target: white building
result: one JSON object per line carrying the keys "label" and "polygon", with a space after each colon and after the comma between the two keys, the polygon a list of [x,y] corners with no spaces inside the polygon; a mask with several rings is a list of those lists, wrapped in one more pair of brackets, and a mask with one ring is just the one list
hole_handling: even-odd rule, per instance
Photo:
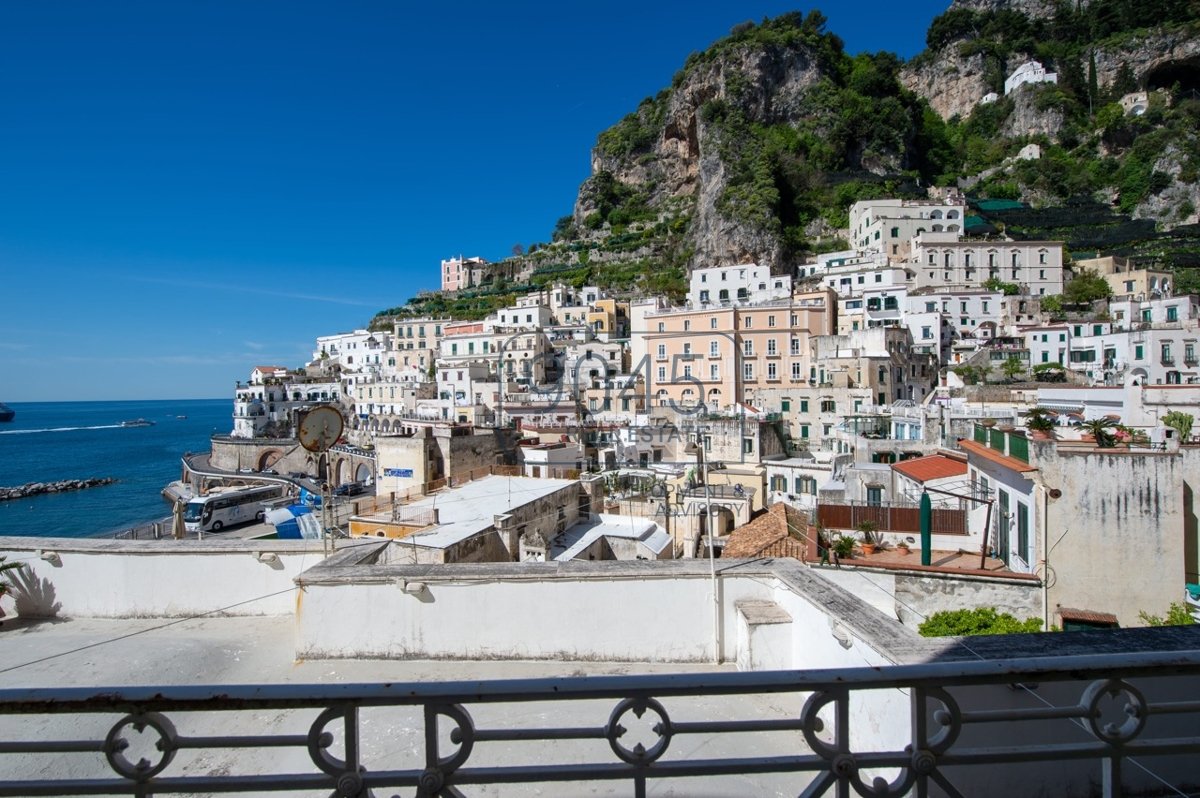
{"label": "white building", "polygon": [[902,266],[857,259],[828,266],[820,276],[822,284],[836,291],[839,296],[855,296],[867,290],[882,287],[904,286],[908,283],[911,273]]}
{"label": "white building", "polygon": [[1023,63],[1005,80],[1005,95],[1009,95],[1019,87],[1025,84],[1050,83],[1057,83],[1057,73],[1047,72],[1043,65],[1035,60]]}
{"label": "white building", "polygon": [[750,304],[791,297],[792,291],[792,277],[788,275],[772,275],[769,267],[748,263],[743,265],[711,267],[695,269],[691,276],[688,300],[691,307],[698,308],[715,305]]}
{"label": "white building", "polygon": [[337,362],[346,371],[365,371],[371,368],[380,369],[386,365],[388,349],[391,349],[392,334],[384,331],[375,331],[361,329],[350,332],[318,337],[316,349],[313,354],[313,361],[325,361],[326,365]]}
{"label": "white building", "polygon": [[849,216],[850,243],[857,249],[881,253],[890,259],[902,261],[908,258],[912,239],[924,233],[963,233],[966,210],[965,199],[960,195],[953,195],[941,200],[923,200],[891,199],[860,201],[851,206]]}

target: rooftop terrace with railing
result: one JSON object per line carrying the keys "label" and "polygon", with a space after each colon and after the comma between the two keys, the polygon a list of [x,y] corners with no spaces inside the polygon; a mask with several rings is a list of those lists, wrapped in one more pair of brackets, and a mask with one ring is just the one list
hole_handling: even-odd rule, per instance
{"label": "rooftop terrace with railing", "polygon": [[327,558],[320,542],[124,542],[8,538],[0,553],[22,563],[20,618],[6,621],[0,653],[0,795],[259,793],[455,795],[489,788],[509,796],[586,791],[593,794],[734,794],[1161,795],[1200,787],[1194,764],[1199,748],[1200,627],[930,640],[799,562],[769,559],[718,561],[714,574],[703,561],[408,566],[389,564],[388,542],[342,541]]}

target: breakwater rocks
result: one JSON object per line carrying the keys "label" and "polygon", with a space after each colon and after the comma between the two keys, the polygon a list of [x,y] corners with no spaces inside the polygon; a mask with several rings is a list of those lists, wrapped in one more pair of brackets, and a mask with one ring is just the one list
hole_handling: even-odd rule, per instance
{"label": "breakwater rocks", "polygon": [[0,501],[21,499],[46,494],[74,491],[107,485],[117,482],[116,478],[106,477],[104,478],[95,478],[28,483],[24,485],[13,487],[0,487]]}

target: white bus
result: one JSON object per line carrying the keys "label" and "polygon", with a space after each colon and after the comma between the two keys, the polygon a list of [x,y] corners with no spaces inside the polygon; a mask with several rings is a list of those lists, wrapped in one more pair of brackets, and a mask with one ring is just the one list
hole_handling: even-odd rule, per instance
{"label": "white bus", "polygon": [[269,505],[283,496],[283,485],[272,485],[243,488],[219,489],[207,495],[193,498],[187,504],[184,510],[185,529],[190,532],[207,531],[219,531],[227,526],[263,520]]}

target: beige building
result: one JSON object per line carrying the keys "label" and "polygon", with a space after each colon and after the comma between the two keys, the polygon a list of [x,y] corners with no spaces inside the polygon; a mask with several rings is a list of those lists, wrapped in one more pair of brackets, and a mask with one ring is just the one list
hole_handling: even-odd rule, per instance
{"label": "beige building", "polygon": [[1167,298],[1172,295],[1174,275],[1168,271],[1139,269],[1134,262],[1128,259],[1115,256],[1104,257],[1075,261],[1074,267],[1077,272],[1085,270],[1093,272],[1103,277],[1111,288],[1114,298],[1141,299]]}
{"label": "beige building", "polygon": [[646,314],[645,359],[632,367],[646,376],[653,405],[695,406],[703,403],[711,411],[751,400],[757,390],[808,380],[812,365],[809,344],[810,337],[829,334],[835,328],[836,298],[831,290],[818,290],[788,299],[751,305],[693,309],[669,309]]}
{"label": "beige building", "polygon": [[1017,284],[1021,293],[1033,296],[1060,294],[1063,289],[1063,241],[1016,241],[960,240],[955,233],[923,233],[913,240],[911,267],[916,273],[916,288],[953,288],[980,289],[991,279]]}

